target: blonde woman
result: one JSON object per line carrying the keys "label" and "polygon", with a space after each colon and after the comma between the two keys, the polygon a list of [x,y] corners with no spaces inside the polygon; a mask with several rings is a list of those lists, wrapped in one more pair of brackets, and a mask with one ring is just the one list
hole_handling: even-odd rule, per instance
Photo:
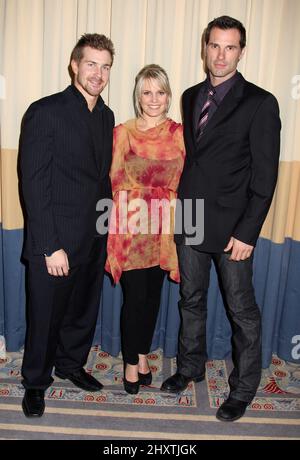
{"label": "blonde woman", "polygon": [[[167,74],[160,66],[153,64],[145,66],[137,75],[134,90],[134,105],[136,118],[116,127],[114,133],[113,161],[110,174],[112,183],[115,210],[111,224],[108,240],[108,255],[106,267],[116,283],[120,280],[123,289],[124,299],[121,316],[121,325],[122,351],[124,362],[124,389],[131,394],[138,393],[140,385],[151,385],[152,377],[146,356],[150,349],[160,304],[161,290],[166,272],[173,281],[179,281],[178,261],[173,236],[172,224],[174,215],[172,206],[167,205],[176,201],[176,192],[183,166],[185,154],[182,126],[169,118],[167,114],[171,103],[171,90]],[[170,218],[169,231],[163,230],[162,216]],[[155,214],[153,204],[164,203],[163,210]],[[133,211],[139,208],[139,215]],[[133,207],[138,202],[140,207]]]}

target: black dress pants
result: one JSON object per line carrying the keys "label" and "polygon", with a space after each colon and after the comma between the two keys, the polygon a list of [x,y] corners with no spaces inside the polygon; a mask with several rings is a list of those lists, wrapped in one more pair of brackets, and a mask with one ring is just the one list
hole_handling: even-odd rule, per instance
{"label": "black dress pants", "polygon": [[138,364],[139,359],[138,354],[145,354],[149,353],[152,341],[157,318],[160,304],[161,291],[165,273],[159,266],[149,268],[129,270],[122,273],[121,279],[121,283],[123,290],[124,301],[121,314],[121,337],[123,358],[124,362],[134,365]]}
{"label": "black dress pants", "polygon": [[178,371],[187,377],[194,377],[202,375],[205,371],[205,363],[207,359],[206,342],[207,296],[211,263],[213,258],[221,281],[232,326],[232,355],[234,366],[229,378],[230,394],[234,398],[242,401],[251,402],[257,390],[261,375],[261,319],[260,312],[255,300],[254,289],[252,283],[252,273],[253,257],[238,262],[229,260],[230,254],[225,253],[213,254],[197,251],[190,246],[178,245],[177,249],[181,279],[181,299],[178,303],[182,320],[179,338],[179,347],[177,361]]}
{"label": "black dress pants", "polygon": [[48,274],[45,262],[39,263],[29,263],[28,272],[27,330],[22,370],[23,379],[22,383],[25,389],[45,389],[50,386],[53,380],[51,376],[54,365],[61,373],[67,374],[82,368],[86,362],[92,343],[98,314],[106,254],[106,241],[96,237],[89,260],[85,263],[70,269],[68,276],[55,277]]}

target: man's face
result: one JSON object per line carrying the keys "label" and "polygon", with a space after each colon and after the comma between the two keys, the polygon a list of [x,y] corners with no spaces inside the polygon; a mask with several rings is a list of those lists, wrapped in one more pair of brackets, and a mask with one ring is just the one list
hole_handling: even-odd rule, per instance
{"label": "man's face", "polygon": [[74,85],[87,97],[91,96],[94,97],[98,97],[108,83],[109,79],[112,60],[110,53],[106,50],[99,50],[86,46],[83,50],[83,56],[79,62],[72,60],[71,64],[74,75]]}
{"label": "man's face", "polygon": [[223,30],[215,27],[211,30],[208,44],[205,47],[205,51],[206,65],[213,80],[218,84],[229,79],[235,74],[238,63],[244,53],[245,48],[242,50],[240,46],[240,33],[238,29],[231,29]]}

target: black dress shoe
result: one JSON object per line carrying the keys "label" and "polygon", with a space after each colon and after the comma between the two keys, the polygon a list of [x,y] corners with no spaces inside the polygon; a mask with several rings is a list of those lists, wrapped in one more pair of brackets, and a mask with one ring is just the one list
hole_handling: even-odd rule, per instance
{"label": "black dress shoe", "polygon": [[27,389],[26,388],[24,397],[22,403],[22,408],[24,413],[26,417],[41,417],[43,414],[45,409],[44,394],[44,390],[31,389]]}
{"label": "black dress shoe", "polygon": [[131,382],[127,380],[126,379],[124,375],[123,380],[123,385],[126,392],[130,394],[137,394],[139,391],[140,382],[139,380],[135,382]]}
{"label": "black dress shoe", "polygon": [[205,374],[199,376],[193,377],[186,377],[178,372],[163,382],[163,383],[161,387],[161,391],[169,392],[170,393],[178,393],[183,392],[191,381],[198,382],[203,381],[205,378]]}
{"label": "black dress shoe", "polygon": [[85,371],[82,367],[80,370],[65,374],[57,370],[55,370],[55,375],[61,379],[67,379],[71,381],[74,385],[86,391],[94,392],[99,391],[103,388],[103,385],[91,375],[85,372]]}
{"label": "black dress shoe", "polygon": [[229,397],[228,399],[224,401],[222,405],[219,408],[216,414],[216,418],[220,420],[221,421],[226,421],[233,422],[233,421],[237,420],[243,416],[245,412],[247,407],[250,403],[243,401],[235,399],[236,398]]}
{"label": "black dress shoe", "polygon": [[140,385],[148,386],[151,385],[152,381],[152,374],[150,370],[147,374],[143,374],[138,372],[139,381]]}

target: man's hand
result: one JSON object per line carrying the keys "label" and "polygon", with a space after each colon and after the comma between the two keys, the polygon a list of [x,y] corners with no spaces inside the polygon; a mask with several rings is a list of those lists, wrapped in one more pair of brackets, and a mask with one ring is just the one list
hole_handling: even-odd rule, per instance
{"label": "man's hand", "polygon": [[66,253],[63,249],[59,249],[53,253],[49,257],[45,255],[45,259],[47,268],[49,274],[53,276],[67,276],[69,271],[69,265],[68,258]]}
{"label": "man's hand", "polygon": [[227,252],[231,250],[231,255],[229,259],[229,260],[238,261],[244,260],[250,257],[253,251],[254,247],[254,246],[249,245],[233,237],[231,237],[229,242],[225,249],[224,248],[224,252]]}

